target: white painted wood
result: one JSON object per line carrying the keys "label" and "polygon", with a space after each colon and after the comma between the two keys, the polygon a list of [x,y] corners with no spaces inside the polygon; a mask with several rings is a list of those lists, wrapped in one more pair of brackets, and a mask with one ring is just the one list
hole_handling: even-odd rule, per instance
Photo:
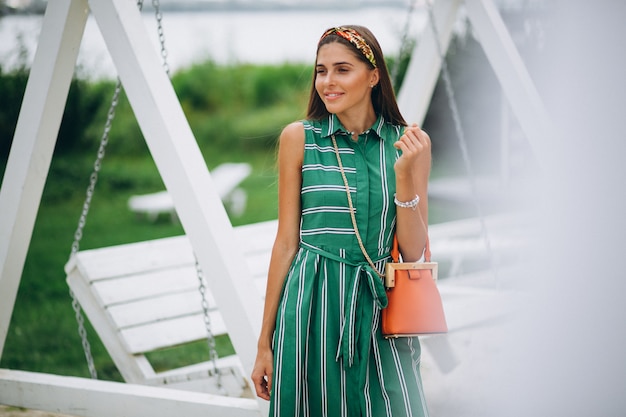
{"label": "white painted wood", "polygon": [[[554,128],[549,119],[542,100],[493,1],[489,0],[466,0],[465,5],[468,17],[485,53],[523,130],[529,140],[534,153],[543,165],[546,161],[541,160],[546,158],[545,142],[554,136]],[[407,121],[421,124],[424,120],[441,67],[441,60],[437,51],[430,20],[413,53],[402,88],[397,95],[400,109]],[[454,22],[461,0],[435,1],[433,6],[443,52],[447,50]]]}
{"label": "white painted wood", "polygon": [[151,221],[155,221],[160,214],[165,213],[169,213],[173,220],[177,218],[172,198],[167,191],[161,191],[155,193],[133,196],[130,197],[128,201],[128,206],[131,211],[136,213],[143,214]]}
{"label": "white painted wood", "polygon": [[[120,251],[115,247],[107,247],[94,250],[81,251],[81,261],[77,267],[86,268],[89,272],[88,277],[94,282],[102,279],[153,271],[191,265],[195,262],[191,245],[186,235],[166,238],[159,239],[157,244],[151,241],[132,243],[124,245],[124,251]],[[147,251],[157,255],[147,263],[140,255]],[[66,271],[72,268],[73,258],[66,266]]]}
{"label": "white painted wood", "polygon": [[[216,389],[215,381],[204,381],[213,377],[210,364],[200,364],[199,368],[187,367],[156,373],[146,358],[145,353],[206,339],[207,335],[204,323],[199,286],[191,244],[186,236],[180,236],[77,252],[66,266],[67,280],[97,333],[126,381],[140,384],[173,383],[189,389]],[[256,265],[250,278],[260,300],[264,291],[272,244],[277,226],[276,220],[234,228],[234,232],[238,243],[240,261]],[[215,336],[229,333],[221,312],[222,304],[209,289],[206,295],[209,303],[212,332]],[[231,374],[229,392],[241,396],[243,382],[241,363],[237,362],[237,369],[224,369],[224,374]],[[209,271],[204,273],[207,280],[221,279]]]}
{"label": "white painted wood", "polygon": [[91,290],[91,286],[86,282],[77,270],[73,270],[67,277],[68,284],[79,301],[84,312],[92,325],[97,331],[99,337],[121,374],[125,381],[134,382],[142,381],[155,376],[153,368],[143,355],[133,356],[124,342],[119,336],[118,330],[115,326],[113,321],[108,317],[107,311],[102,309],[96,294]]}
{"label": "white painted wood", "polygon": [[148,386],[143,386],[131,384],[52,375],[0,369],[0,403],[13,406],[84,417],[109,417],[113,416],[136,417],[170,417],[174,416],[197,417],[217,416],[238,417],[257,417],[261,415],[256,401],[248,398],[237,398]]}
{"label": "white painted wood", "polygon": [[[127,303],[135,301],[139,301],[148,297],[153,298],[174,292],[176,293],[197,290],[199,282],[196,276],[196,270],[193,264],[189,263],[188,265],[182,265],[178,267],[170,267],[159,270],[152,270],[145,273],[138,273],[134,275],[113,276],[109,279],[96,281],[92,281],[92,284],[99,295],[104,306],[114,305],[122,303]],[[155,260],[158,254],[158,252],[154,256]]]}
{"label": "white painted wood", "polygon": [[[182,389],[188,389],[211,393],[224,393],[235,396],[241,396],[247,391],[245,377],[238,358],[234,365],[232,359],[219,360],[218,366],[221,370],[222,388],[218,387],[212,363],[208,362],[192,367],[181,368],[175,371],[156,373],[144,353],[162,348],[176,346],[187,342],[206,339],[206,333],[202,313],[198,313],[194,316],[178,317],[156,322],[152,321],[146,325],[121,329],[113,319],[116,314],[100,304],[97,291],[74,269],[68,276],[68,282],[97,333],[123,377],[129,383],[174,385]],[[224,334],[226,330],[221,315],[216,310],[211,313],[212,327],[216,334]],[[199,295],[196,289],[197,303],[199,307]]]}
{"label": "white painted wood", "polygon": [[[422,125],[426,115],[440,72],[442,64],[431,22],[429,20],[424,28],[412,54],[401,89],[398,93],[398,104],[401,112],[408,123],[415,123]],[[439,41],[444,51],[448,48],[461,0],[448,0],[446,1],[435,1],[433,5],[433,12],[440,37]]]}
{"label": "white painted wood", "polygon": [[[124,328],[143,325],[156,321],[164,320],[170,317],[180,317],[192,314],[197,314],[202,312],[201,303],[201,298],[197,287],[188,291],[181,293],[168,294],[117,305],[111,305],[107,307],[109,314],[119,328]],[[208,302],[209,306],[216,306],[211,293],[209,293]]]}
{"label": "white painted wood", "polygon": [[242,375],[241,365],[236,355],[223,358],[219,358],[215,365],[219,371],[219,377],[215,371],[215,367],[211,361],[205,362],[178,369],[171,372],[160,372],[154,379],[145,381],[144,385],[161,386],[178,389],[212,394],[225,395],[232,397],[244,397],[253,398],[252,391],[248,388]]}
{"label": "white painted wood", "polygon": [[43,23],[38,47],[33,62],[23,100],[7,165],[0,190],[0,296],[0,353],[1,357],[24,264],[44,186],[47,176],[78,52],[88,13],[85,0],[59,0],[48,6]]}
{"label": "white painted wood", "polygon": [[164,71],[135,4],[126,0],[91,0],[89,4],[105,41],[144,136],[167,189],[171,195],[181,222],[203,269],[214,273],[219,279],[208,279],[208,284],[217,300],[226,300],[220,308],[232,342],[241,360],[246,375],[250,375],[256,355],[256,340],[260,330],[260,319],[262,303],[245,264],[241,262],[231,225],[218,193],[172,86]]}
{"label": "white painted wood", "polygon": [[[213,366],[210,360],[202,363],[193,364],[180,368],[185,370],[184,375],[191,375],[190,380],[197,377],[204,378],[204,376],[200,375],[194,376],[194,374],[200,374],[204,373],[208,370],[212,371]],[[241,369],[241,364],[239,358],[235,355],[231,355],[223,357],[217,359],[218,367],[224,369],[228,368],[237,369]],[[167,378],[171,381],[174,378],[180,375],[179,369],[173,370],[159,372],[159,376],[156,378]],[[165,385],[161,382],[157,381],[152,382],[148,381],[148,385]]]}
{"label": "white painted wood", "polygon": [[[162,347],[173,346],[199,340],[206,339],[207,335],[206,330],[204,326],[202,313],[197,315],[171,319],[163,321],[155,322],[142,326],[129,328],[120,330],[121,336],[127,345],[131,353],[136,353],[149,352]],[[216,311],[210,313],[211,323],[211,327],[217,335],[226,333],[226,328],[224,322],[223,315]]]}
{"label": "white painted wood", "polygon": [[544,151],[547,142],[553,138],[554,129],[548,118],[546,109],[541,98],[493,1],[489,0],[466,0],[465,3],[468,16],[474,30],[511,106],[512,110],[529,141],[535,155],[541,164],[546,164]]}
{"label": "white painted wood", "polygon": [[[241,182],[251,174],[251,166],[247,163],[222,163],[210,172],[218,193],[224,203],[230,203],[231,197]],[[177,216],[171,195],[166,191],[162,191],[143,195],[131,196],[128,202],[130,210],[137,213],[145,214],[149,219],[154,220],[162,213],[169,213],[173,218],[177,218]]]}

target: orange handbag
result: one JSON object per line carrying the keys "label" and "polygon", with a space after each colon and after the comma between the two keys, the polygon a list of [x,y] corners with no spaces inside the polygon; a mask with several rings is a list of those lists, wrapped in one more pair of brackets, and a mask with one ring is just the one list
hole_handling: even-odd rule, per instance
{"label": "orange handbag", "polygon": [[383,336],[387,338],[408,337],[437,333],[444,333],[448,331],[441,297],[436,284],[438,266],[437,262],[430,262],[430,246],[427,238],[425,253],[425,262],[415,262],[399,263],[399,251],[397,238],[395,235],[391,253],[392,261],[386,264],[385,284],[387,288],[388,306],[382,310],[382,317],[381,324]]}
{"label": "orange handbag", "polygon": [[[387,338],[408,337],[434,333],[446,333],[447,329],[441,298],[435,282],[437,275],[437,263],[430,261],[430,250],[428,237],[426,242],[425,255],[425,262],[399,263],[399,249],[396,235],[395,234],[391,253],[392,261],[386,264],[385,284],[387,288],[388,306],[382,310],[382,335]],[[332,140],[346,192],[351,218],[357,241],[364,256],[372,268],[377,269],[367,252],[362,241],[356,221],[349,185],[346,177],[335,136],[331,135]],[[377,271],[379,275],[384,276]]]}

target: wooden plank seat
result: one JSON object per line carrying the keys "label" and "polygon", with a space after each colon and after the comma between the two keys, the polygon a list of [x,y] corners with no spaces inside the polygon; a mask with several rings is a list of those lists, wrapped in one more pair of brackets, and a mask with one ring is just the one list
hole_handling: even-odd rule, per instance
{"label": "wooden plank seat", "polygon": [[[231,213],[237,216],[242,214],[245,209],[247,197],[246,193],[242,189],[238,188],[239,184],[249,176],[252,170],[250,164],[246,163],[223,163],[212,169],[211,173],[217,192],[225,205]],[[177,219],[177,215],[173,201],[167,190],[148,194],[132,196],[129,198],[128,205],[129,209],[134,212],[140,214],[145,214],[149,220],[155,221],[161,213],[169,213],[173,221]]]}
{"label": "wooden plank seat", "polygon": [[[122,376],[126,382],[153,385],[169,385],[184,389],[239,396],[249,393],[237,356],[221,358],[217,361],[223,387],[219,390],[211,361],[157,373],[147,358],[148,353],[206,339],[207,335],[193,253],[189,240],[184,236],[173,237],[90,250],[80,251],[66,265],[67,281]],[[274,221],[235,227],[235,234],[242,250],[242,257],[248,265],[261,296],[265,290],[266,272],[268,268],[271,248],[278,224]],[[219,302],[207,291],[212,331],[215,336],[226,334],[227,330],[218,309]],[[205,271],[206,280],[215,278]]]}

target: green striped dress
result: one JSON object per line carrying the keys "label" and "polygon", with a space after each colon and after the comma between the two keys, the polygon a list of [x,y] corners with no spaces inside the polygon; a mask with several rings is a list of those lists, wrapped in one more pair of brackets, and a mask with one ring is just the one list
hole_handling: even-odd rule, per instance
{"label": "green striped dress", "polygon": [[367,263],[358,245],[349,213],[346,192],[331,139],[331,134],[335,135],[350,188],[360,233],[368,253],[381,272],[389,255],[395,223],[396,213],[393,197],[395,190],[394,162],[399,155],[393,144],[401,134],[402,127],[388,124],[381,116],[370,129],[359,136],[358,143],[353,140],[334,114],[321,121],[304,121],[305,141],[301,195],[302,211],[300,247],[286,277],[279,306],[274,337],[274,374],[269,416],[279,417],[377,417],[428,416],[420,376],[420,345],[417,338],[383,339],[379,326],[380,309],[387,305],[387,300],[382,280]]}

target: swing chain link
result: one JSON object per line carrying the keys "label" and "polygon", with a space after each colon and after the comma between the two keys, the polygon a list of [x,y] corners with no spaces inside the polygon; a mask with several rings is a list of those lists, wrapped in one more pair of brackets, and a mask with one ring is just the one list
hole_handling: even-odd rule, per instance
{"label": "swing chain link", "polygon": [[409,34],[413,16],[415,9],[417,0],[410,0],[405,22],[401,34],[400,47],[398,52],[397,61],[393,67],[391,72],[390,77],[393,83],[398,83],[402,62],[405,57],[410,56],[410,47],[411,47],[409,39],[410,34]]}
{"label": "swing chain link", "polygon": [[155,12],[155,16],[157,24],[157,32],[161,50],[160,51],[163,62],[162,65],[169,78],[170,74],[170,69],[169,65],[167,61],[168,54],[167,49],[165,45],[165,38],[162,21],[162,14],[160,10],[160,4],[159,0],[152,0],[152,4]]}
{"label": "swing chain link", "polygon": [[[195,265],[197,276],[199,283],[199,290],[201,297],[201,304],[203,312],[203,319],[207,335],[207,343],[209,351],[209,358],[212,363],[217,382],[217,386],[219,390],[223,390],[221,378],[221,372],[217,365],[218,354],[217,354],[215,337],[212,330],[212,325],[209,310],[209,304],[207,298],[207,289],[203,272],[196,257],[195,260]],[[168,54],[165,42],[165,38],[162,19],[163,17],[160,8],[160,0],[152,0],[152,5],[154,9],[157,26],[157,30],[160,47],[160,51],[162,59],[162,65],[168,77],[171,77],[170,68],[167,60]]]}
{"label": "swing chain link", "polygon": [[207,287],[206,289],[204,274],[200,265],[196,257],[195,262],[195,266],[199,283],[199,290],[201,297],[201,304],[203,311],[203,316],[205,327],[207,334],[207,342],[209,350],[209,356],[212,363],[215,374],[217,378],[217,385],[218,389],[222,390],[221,376],[221,372],[217,365],[218,354],[217,354],[215,338],[214,333],[213,335],[211,320],[209,312],[209,304],[207,298]]}
{"label": "swing chain link", "polygon": [[96,159],[93,165],[93,170],[90,176],[90,182],[87,188],[86,195],[81,214],[79,220],[77,228],[74,235],[74,241],[71,250],[72,255],[78,252],[84,229],[94,193],[95,188],[98,178],[98,174],[101,168],[107,144],[108,144],[109,136],[117,105],[118,105],[122,87],[121,82],[118,77],[116,86],[108,112]]}
{"label": "swing chain link", "polygon": [[[98,174],[101,168],[111,128],[122,87],[121,82],[118,77],[118,79],[108,112],[96,159],[94,163],[82,210],[74,236],[70,257],[76,255],[79,250],[81,240],[94,193],[95,188],[98,178]],[[86,331],[81,306],[71,288],[69,292],[72,300],[72,306],[75,313],[79,335],[81,340],[90,375],[92,379],[98,379],[97,373]]]}
{"label": "swing chain link", "polygon": [[433,8],[432,0],[426,1],[429,20],[433,33],[436,47],[441,63],[441,75],[448,98],[448,106],[450,110],[459,144],[463,160],[468,176],[472,198],[480,222],[481,230],[495,280],[497,286],[499,285],[497,267],[494,257],[487,227],[478,198],[478,190],[465,136],[452,83],[449,69],[444,51],[441,42],[440,33],[437,27],[436,19]]}
{"label": "swing chain link", "polygon": [[[121,81],[118,76],[112,99],[107,114],[107,118],[104,127],[96,157],[90,179],[77,228],[74,234],[74,240],[71,247],[70,259],[78,253],[83,235],[83,231],[85,226],[95,189],[107,146],[112,125],[122,88]],[[90,376],[93,379],[98,379],[97,372],[86,330],[84,318],[80,304],[74,292],[70,288],[69,292],[72,302],[72,307],[74,311],[79,335],[87,363]],[[136,4],[140,11],[142,8],[143,0],[138,0]]]}
{"label": "swing chain link", "polygon": [[72,307],[75,313],[75,317],[77,322],[79,336],[80,336],[83,349],[87,363],[90,376],[93,379],[98,379],[97,371],[95,365],[91,350],[90,344],[88,340],[87,333],[84,323],[84,318],[81,312],[81,307],[73,291],[70,288],[70,295],[72,299]]}
{"label": "swing chain link", "polygon": [[[199,290],[201,297],[201,304],[203,312],[203,319],[207,335],[207,343],[209,350],[209,357],[212,364],[216,376],[218,389],[222,390],[221,373],[217,365],[218,354],[217,354],[215,337],[212,330],[212,325],[209,310],[209,304],[207,298],[207,289],[203,272],[196,257],[195,260],[195,265],[197,276],[199,283]],[[165,38],[162,19],[163,17],[160,8],[160,0],[152,0],[152,5],[154,9],[157,26],[157,32],[161,50],[160,51],[163,62],[162,65],[168,77],[170,77],[170,68],[167,60],[168,54],[165,42]]]}

